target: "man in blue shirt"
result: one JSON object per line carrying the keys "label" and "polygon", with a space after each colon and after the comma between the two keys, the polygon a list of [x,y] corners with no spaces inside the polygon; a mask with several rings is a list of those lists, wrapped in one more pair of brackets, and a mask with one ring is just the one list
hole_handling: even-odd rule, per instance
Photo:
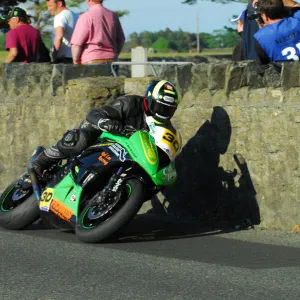
{"label": "man in blue shirt", "polygon": [[257,9],[260,15],[257,20],[260,28],[254,35],[255,41],[255,49],[258,57],[258,61],[262,64],[267,64],[272,61],[299,60],[300,54],[300,10],[293,10],[288,17],[288,12],[285,7],[282,0],[259,0],[257,4]]}

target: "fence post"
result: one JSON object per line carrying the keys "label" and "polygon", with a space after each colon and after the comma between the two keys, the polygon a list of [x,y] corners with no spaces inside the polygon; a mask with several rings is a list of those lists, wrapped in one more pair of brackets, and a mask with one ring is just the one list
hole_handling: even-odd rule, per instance
{"label": "fence post", "polygon": [[[140,47],[136,47],[131,49],[131,62],[147,62],[148,60],[148,53],[147,48]],[[146,77],[147,75],[147,65],[135,65],[133,64],[131,68],[131,77]]]}

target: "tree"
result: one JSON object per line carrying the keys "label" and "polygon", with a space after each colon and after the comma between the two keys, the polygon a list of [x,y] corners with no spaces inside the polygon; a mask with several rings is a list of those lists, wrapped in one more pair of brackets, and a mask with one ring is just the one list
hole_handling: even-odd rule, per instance
{"label": "tree", "polygon": [[0,0],[0,13],[5,15],[6,14],[7,14],[10,9],[14,6],[16,6],[20,3],[23,3],[27,1],[25,0]]}
{"label": "tree", "polygon": [[153,43],[152,48],[153,48],[159,52],[168,52],[169,50],[169,44],[170,44],[169,40],[163,37],[161,37]]}
{"label": "tree", "polygon": [[[47,10],[46,0],[6,0],[2,1],[0,0],[0,7],[2,7],[6,9],[6,11],[13,6],[14,6],[20,3],[28,3],[29,5],[27,9],[29,11],[31,16],[32,14],[34,26],[42,31],[48,31],[44,28],[48,25],[51,25],[51,18],[49,17],[49,13]],[[82,3],[86,1],[84,0],[68,0],[67,2],[67,6],[70,7],[78,7]],[[117,11],[116,13],[121,17],[129,14],[129,11],[125,10],[123,11]]]}
{"label": "tree", "polygon": [[[25,0],[26,3],[30,4],[28,7],[28,11],[30,11],[33,18],[35,27],[41,30],[41,31],[45,31],[46,26],[51,24],[51,20],[49,17],[49,13],[47,9],[46,1],[42,0]],[[72,0],[67,2],[67,6],[70,7],[77,7],[82,3],[86,1],[84,0]]]}
{"label": "tree", "polygon": [[[19,3],[23,3],[27,1],[25,0],[0,0],[0,15],[3,16],[7,15],[7,14],[13,6],[17,6]],[[0,32],[4,33],[8,31],[9,30],[9,26],[8,26],[7,22],[1,19],[0,22]]]}

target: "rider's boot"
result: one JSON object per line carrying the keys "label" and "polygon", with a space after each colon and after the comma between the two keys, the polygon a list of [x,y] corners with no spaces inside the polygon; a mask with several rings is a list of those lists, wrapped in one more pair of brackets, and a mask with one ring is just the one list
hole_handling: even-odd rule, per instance
{"label": "rider's boot", "polygon": [[64,158],[64,157],[56,147],[57,146],[53,146],[49,148],[47,148],[44,150],[36,157],[32,163],[32,165],[34,169],[38,174],[38,175],[42,176],[44,173],[46,171],[52,166],[56,164],[62,159]]}

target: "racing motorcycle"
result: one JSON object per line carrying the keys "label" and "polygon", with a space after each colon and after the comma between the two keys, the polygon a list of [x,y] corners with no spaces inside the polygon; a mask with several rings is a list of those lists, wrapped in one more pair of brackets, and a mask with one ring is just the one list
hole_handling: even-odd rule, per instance
{"label": "racing motorcycle", "polygon": [[62,161],[50,168],[44,176],[40,177],[32,167],[32,161],[45,148],[38,146],[30,159],[28,172],[24,173],[3,192],[0,198],[0,226],[15,230],[22,229],[41,218],[46,222],[57,228],[74,230],[79,240],[89,243],[96,243],[108,238],[128,223],[137,213],[143,203],[159,192],[162,188],[174,183],[177,177],[174,161],[181,148],[181,138],[179,132],[176,133],[155,123],[152,117],[146,117],[150,131],[136,130],[129,126],[125,126],[125,130],[119,135],[103,132],[94,144],[78,155]]}

